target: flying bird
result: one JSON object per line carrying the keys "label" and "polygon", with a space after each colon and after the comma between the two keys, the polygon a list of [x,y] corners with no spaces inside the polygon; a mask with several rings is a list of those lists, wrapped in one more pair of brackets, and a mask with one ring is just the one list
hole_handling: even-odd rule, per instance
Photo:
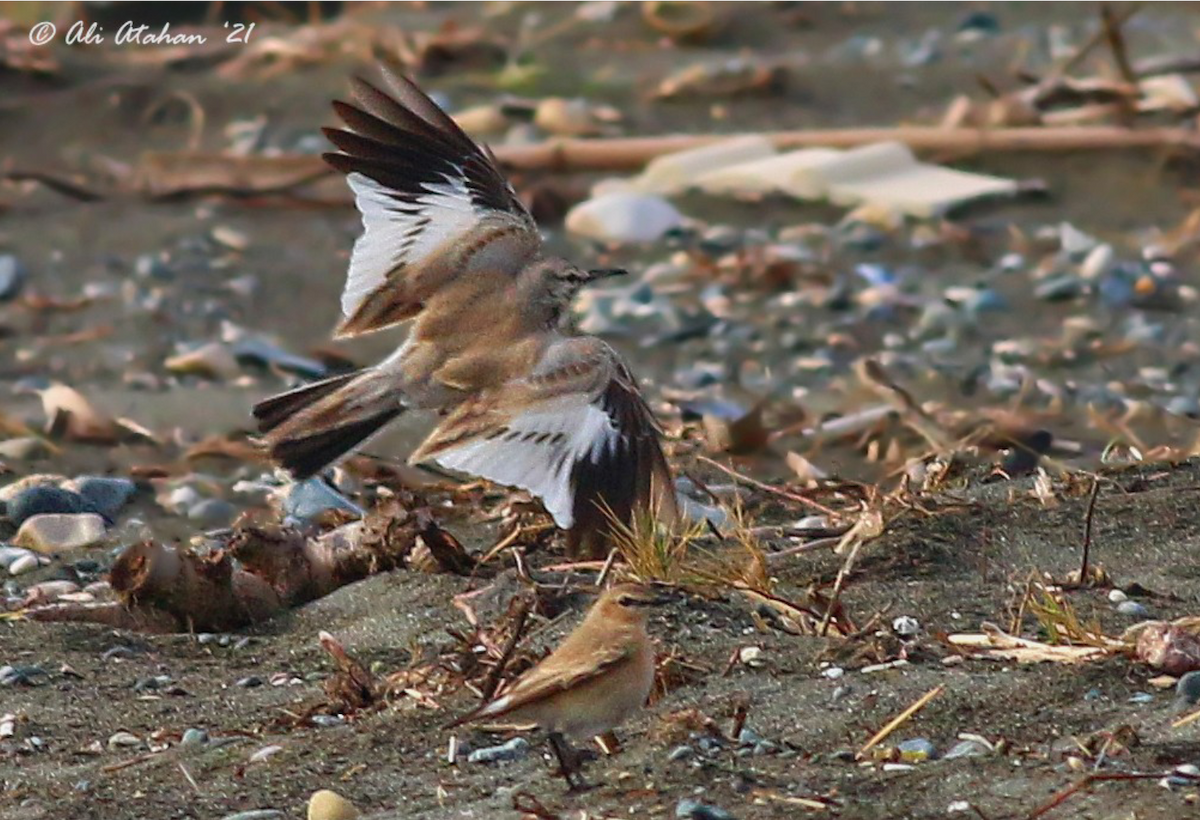
{"label": "flying bird", "polygon": [[665,594],[644,584],[620,584],[603,592],[580,625],[550,655],[518,679],[503,695],[453,721],[450,727],[484,719],[503,718],[514,723],[532,723],[547,731],[562,774],[572,789],[587,788],[581,776],[579,755],[567,739],[585,740],[605,733],[619,725],[646,703],[655,678],[655,651],[646,629],[647,608],[667,602]]}
{"label": "flying bird", "polygon": [[272,456],[297,479],[308,478],[352,451],[407,410],[435,411],[442,420],[409,459],[410,463],[433,461],[444,467],[530,491],[567,534],[572,554],[603,554],[613,538],[615,521],[629,526],[643,516],[669,522],[677,515],[671,474],[660,444],[660,430],[626,363],[599,338],[573,333],[570,322],[572,299],[583,286],[621,271],[583,269],[545,251],[535,222],[499,170],[491,151],[473,141],[409,79],[385,71],[387,91],[359,78],[353,82],[353,101],[332,104],[345,127],[323,129],[338,151],[323,158],[346,175],[364,226],[353,248],[336,336],[349,338],[408,322],[408,336],[394,353],[376,366],[299,387],[261,402],[252,410]]}

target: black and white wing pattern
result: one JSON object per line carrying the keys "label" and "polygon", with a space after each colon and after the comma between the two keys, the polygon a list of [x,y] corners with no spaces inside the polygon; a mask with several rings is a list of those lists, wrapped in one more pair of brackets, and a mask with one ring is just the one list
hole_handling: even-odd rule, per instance
{"label": "black and white wing pattern", "polygon": [[340,152],[324,154],[325,161],[346,174],[363,221],[363,233],[355,243],[342,301],[343,319],[336,334],[351,336],[374,331],[414,317],[437,290],[459,276],[513,277],[537,254],[541,241],[535,223],[497,167],[490,153],[471,139],[410,80],[385,71],[390,94],[361,79],[353,81],[354,104],[335,101],[334,108],[346,128],[323,130]]}
{"label": "black and white wing pattern", "polygon": [[442,466],[527,490],[539,498],[558,526],[571,531],[573,540],[607,532],[612,519],[630,525],[639,511],[670,519],[675,515],[673,486],[660,442],[660,430],[626,366],[609,346],[594,338],[583,337],[563,340],[552,346],[534,375],[456,409],[430,436],[412,457],[412,461],[433,460]]}

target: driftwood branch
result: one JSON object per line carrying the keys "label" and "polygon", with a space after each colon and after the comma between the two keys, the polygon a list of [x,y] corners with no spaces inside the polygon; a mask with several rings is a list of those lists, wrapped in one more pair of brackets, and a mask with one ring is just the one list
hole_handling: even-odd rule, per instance
{"label": "driftwood branch", "polygon": [[[1107,150],[1200,150],[1200,133],[1171,127],[1136,129],[1113,126],[1058,126],[979,129],[966,127],[900,126],[770,132],[761,134],[782,150],[821,147],[847,149],[885,141],[900,141],[915,151],[962,154],[989,152],[1049,152]],[[352,203],[322,158],[308,155],[242,156],[189,151],[147,153],[117,183],[116,193],[132,194],[153,200],[212,194],[240,197],[292,194],[329,182],[328,203]],[[559,138],[529,145],[498,145],[493,150],[502,167],[519,170],[584,171],[636,171],[655,157],[745,135],[731,134],[678,134],[643,137],[601,138]],[[108,198],[111,194],[53,173],[28,171],[11,171],[0,174],[3,179],[40,182],[64,195],[87,201]]]}
{"label": "driftwood branch", "polygon": [[[1157,128],[1135,129],[1099,126],[998,128],[994,129],[950,128],[931,126],[900,126],[772,132],[762,134],[780,150],[819,147],[847,149],[884,141],[899,141],[918,152],[950,152],[958,154],[982,152],[1042,152],[1178,148],[1192,150],[1200,149],[1200,134],[1181,128]],[[679,135],[601,139],[559,139],[528,145],[498,146],[493,150],[501,164],[514,169],[595,170],[635,170],[656,157],[673,152],[696,148],[741,135]]]}

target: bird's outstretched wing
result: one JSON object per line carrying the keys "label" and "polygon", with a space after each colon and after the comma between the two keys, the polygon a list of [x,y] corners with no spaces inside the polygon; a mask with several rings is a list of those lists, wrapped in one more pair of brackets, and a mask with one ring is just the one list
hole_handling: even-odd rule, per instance
{"label": "bird's outstretched wing", "polygon": [[551,345],[532,375],[486,393],[454,410],[413,455],[411,461],[436,460],[440,465],[527,490],[539,497],[559,527],[583,533],[605,530],[611,519],[629,524],[638,511],[650,512],[660,518],[674,517],[674,495],[655,420],[625,365],[611,348],[594,337],[565,338]]}
{"label": "bird's outstretched wing", "polygon": [[430,297],[454,279],[465,276],[513,277],[538,252],[541,242],[536,225],[497,167],[491,153],[469,138],[430,98],[408,79],[385,71],[389,94],[360,78],[353,83],[354,104],[335,101],[334,108],[346,128],[323,130],[340,152],[323,155],[328,164],[345,173],[363,220],[363,233],[355,243],[342,301],[343,319],[336,332],[340,336],[352,336],[377,330],[416,316]]}

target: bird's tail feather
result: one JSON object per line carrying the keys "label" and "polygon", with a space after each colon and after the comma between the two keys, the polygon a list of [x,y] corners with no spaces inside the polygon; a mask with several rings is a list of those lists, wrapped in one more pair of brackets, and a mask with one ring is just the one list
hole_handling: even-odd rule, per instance
{"label": "bird's tail feather", "polygon": [[265,438],[272,457],[298,480],[310,477],[347,454],[405,410],[397,393],[394,377],[371,367],[365,370],[312,383],[264,400],[253,408],[253,413]]}

